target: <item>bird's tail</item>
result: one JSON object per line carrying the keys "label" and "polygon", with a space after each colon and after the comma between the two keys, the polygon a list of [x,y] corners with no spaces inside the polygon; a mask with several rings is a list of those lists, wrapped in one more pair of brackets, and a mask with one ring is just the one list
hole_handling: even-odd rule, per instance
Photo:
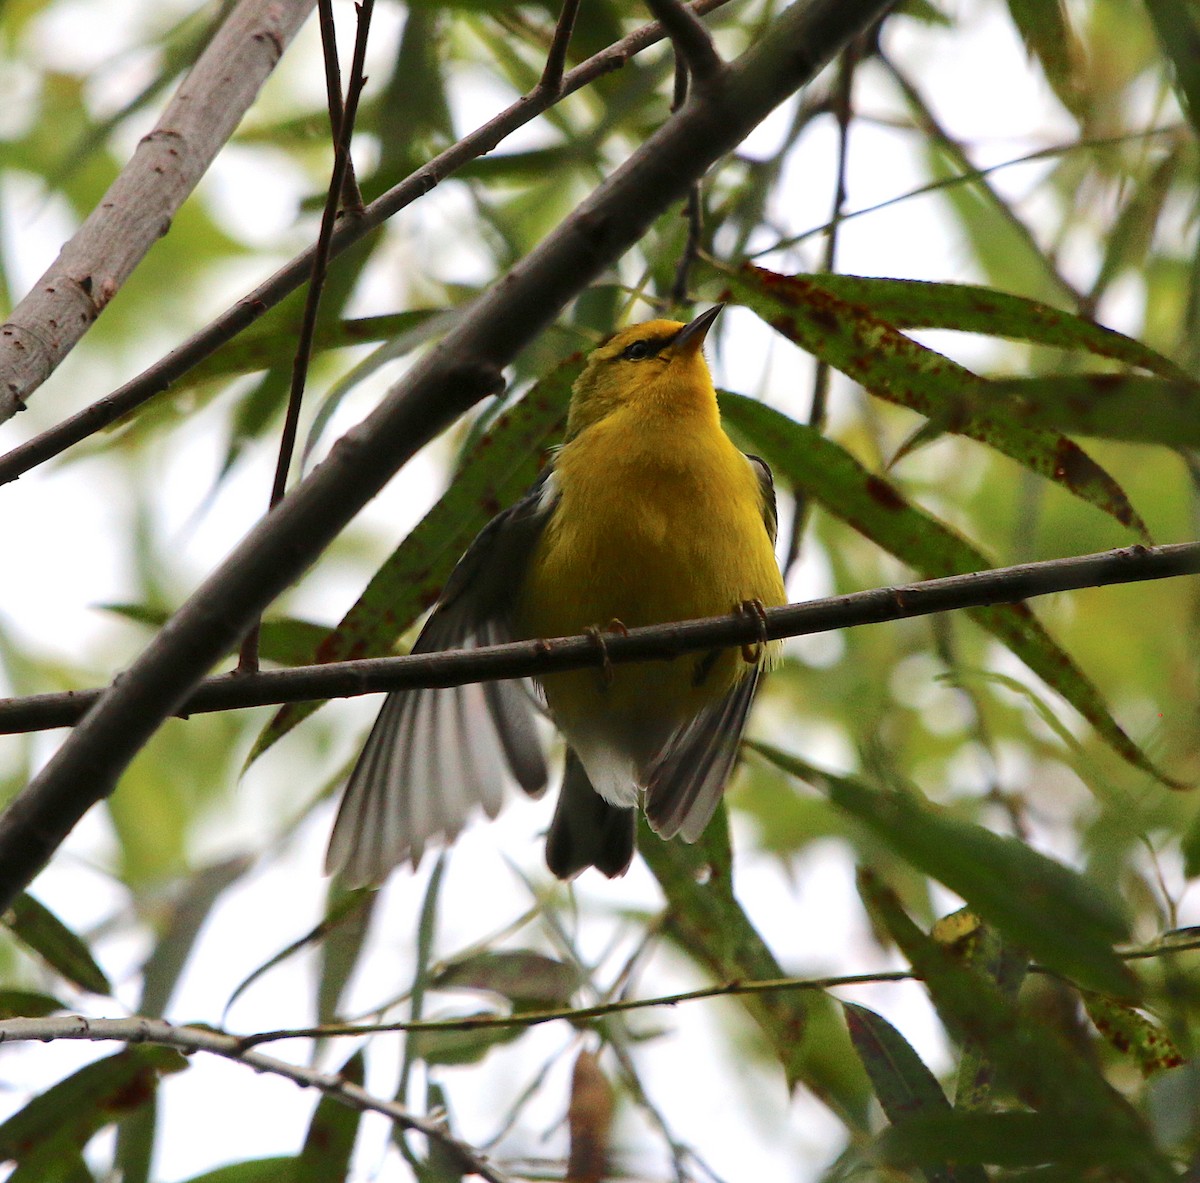
{"label": "bird's tail", "polygon": [[580,760],[573,750],[568,749],[562,787],[547,839],[546,864],[556,877],[566,880],[593,865],[609,878],[624,875],[631,863],[635,847],[635,810],[612,805],[595,791]]}

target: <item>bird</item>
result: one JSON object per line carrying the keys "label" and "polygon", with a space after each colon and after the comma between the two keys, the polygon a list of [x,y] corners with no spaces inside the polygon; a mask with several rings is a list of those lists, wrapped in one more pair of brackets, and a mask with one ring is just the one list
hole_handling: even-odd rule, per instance
{"label": "bird", "polygon": [[[486,524],[454,569],[411,651],[421,653],[589,632],[603,647],[604,632],[741,611],[756,613],[787,602],[775,548],[777,517],[772,473],[763,459],[742,453],[724,431],[702,343],[723,307],[718,304],[686,323],[661,318],[619,329],[591,353],[573,387],[564,439],[529,492]],[[328,845],[326,869],[348,887],[378,885],[399,864],[417,865],[429,844],[452,841],[477,809],[495,817],[503,800],[508,775],[530,796],[540,796],[550,779],[535,720],[543,709],[566,741],[561,788],[546,840],[545,862],[556,877],[567,881],[592,866],[611,879],[626,873],[635,853],[637,808],[660,837],[697,841],[716,809],[733,769],[750,708],[776,644],[750,648],[717,649],[659,661],[545,674],[535,682],[503,681],[433,689],[407,689],[389,693],[347,782]]]}

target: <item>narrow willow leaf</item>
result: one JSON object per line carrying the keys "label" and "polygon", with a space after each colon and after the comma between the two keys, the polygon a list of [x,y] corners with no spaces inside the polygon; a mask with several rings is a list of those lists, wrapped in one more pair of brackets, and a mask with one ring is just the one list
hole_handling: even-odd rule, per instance
{"label": "narrow willow leaf", "polygon": [[933,811],[905,793],[878,790],[856,779],[834,775],[768,745],[755,743],[751,746],[778,766],[826,792],[833,803],[857,819],[909,863],[960,895],[975,913],[1048,967],[1079,983],[1127,998],[1135,996],[1138,984],[1111,946],[1128,935],[1128,925],[1116,903],[1077,873],[1014,839]]}
{"label": "narrow willow leaf", "polygon": [[578,1054],[572,1072],[570,1100],[568,1109],[569,1151],[565,1178],[571,1183],[602,1183],[612,1177],[609,1162],[610,1137],[615,1106],[613,1088],[602,1070],[598,1057],[586,1049]]}
{"label": "narrow willow leaf", "polygon": [[20,941],[39,954],[55,971],[82,989],[98,994],[110,994],[113,988],[106,976],[94,959],[86,943],[68,928],[47,908],[28,893],[21,893],[3,918],[3,923]]}
{"label": "narrow willow leaf", "polygon": [[[1053,375],[1045,377],[998,381],[987,396],[1009,402],[1013,416],[1033,426],[1134,443],[1154,444],[1179,448],[1200,446],[1200,385],[1142,375]],[[964,402],[965,407],[973,398],[973,391]]]}
{"label": "narrow willow leaf", "polygon": [[[784,971],[732,892],[732,860],[726,811],[721,806],[696,844],[662,841],[640,818],[638,848],[667,899],[665,935],[684,953],[719,982],[769,980],[780,977]],[[777,993],[753,993],[737,999],[757,1025],[782,1066],[789,1088],[800,1082],[834,1108],[854,1128],[865,1128],[871,1088],[829,997],[783,990]]]}
{"label": "narrow willow leaf", "polygon": [[1049,84],[1068,111],[1078,116],[1085,114],[1087,96],[1079,72],[1081,50],[1070,24],[1064,0],[1007,0],[1010,14],[1027,49],[1039,62]]}
{"label": "narrow willow leaf", "polygon": [[1191,0],[1145,0],[1145,5],[1162,48],[1173,68],[1175,87],[1180,100],[1180,104],[1196,132],[1200,132],[1200,14]]}
{"label": "narrow willow leaf", "polygon": [[[324,1095],[316,1106],[303,1146],[294,1166],[294,1183],[342,1183],[350,1177],[350,1164],[362,1114],[334,1095]],[[364,1056],[361,1048],[347,1060],[337,1074],[342,1080],[361,1086],[364,1080]]]}
{"label": "narrow willow leaf", "polygon": [[833,274],[811,274],[800,277],[845,301],[863,306],[898,329],[936,328],[1021,341],[1066,350],[1079,351],[1150,371],[1163,377],[1195,385],[1193,377],[1168,358],[1135,339],[1045,303],[978,285]]}
{"label": "narrow willow leaf", "polygon": [[193,1177],[183,1183],[295,1183],[296,1177],[297,1159],[289,1156],[277,1156],[229,1164]]}
{"label": "narrow willow leaf", "polygon": [[[988,978],[964,966],[951,950],[919,931],[893,894],[867,869],[859,875],[860,892],[877,923],[892,936],[928,989],[940,1017],[957,1040],[975,1039],[995,1066],[1001,1083],[1040,1115],[1051,1118],[1082,1139],[1103,1147],[1104,1164],[1131,1172],[1123,1177],[1148,1183],[1164,1183],[1177,1177],[1135,1110],[1103,1077],[1091,1057],[1067,1041],[1058,1030],[1025,1013],[1004,997]],[[950,1157],[945,1143],[927,1151],[935,1161]],[[914,1119],[913,1125],[943,1121],[933,1114]],[[885,1139],[903,1137],[900,1127],[885,1134]],[[991,1115],[963,1114],[963,1120]]]}
{"label": "narrow willow leaf", "polygon": [[[896,486],[869,472],[840,445],[753,399],[721,392],[722,414],[773,467],[776,477],[805,492],[829,512],[928,578],[981,570],[992,565],[984,555],[944,523],[908,503]],[[1158,769],[1116,722],[1097,688],[1054,641],[1025,604],[969,609],[970,616],[995,636],[1090,722],[1105,742],[1125,760],[1172,788],[1184,787]]]}
{"label": "narrow willow leaf", "polygon": [[369,905],[373,892],[367,889],[358,889],[331,897],[330,908],[325,917],[305,934],[290,943],[258,966],[237,985],[226,1002],[224,1009],[226,1015],[246,990],[268,972],[300,952],[325,940],[330,932],[340,924],[350,922],[358,910]]}
{"label": "narrow willow leaf", "polygon": [[64,1002],[50,995],[37,992],[15,989],[0,989],[0,1020],[21,1017],[30,1018],[42,1017],[68,1009]]}
{"label": "narrow willow leaf", "polygon": [[[310,660],[324,662],[389,654],[404,631],[435,602],[454,564],[490,518],[517,499],[534,480],[545,448],[561,433],[572,384],[583,362],[577,357],[566,362],[527,392],[513,407],[503,413],[463,459],[460,470],[444,495],[390,556],[340,622],[315,649]],[[322,704],[313,702],[283,706],[263,730],[246,761],[248,765]]]}
{"label": "narrow willow leaf", "polygon": [[[959,1163],[972,1164],[986,1180],[981,1164],[1009,1167],[1030,1167],[1051,1164],[1068,1165],[1083,1172],[1096,1168],[1134,1165],[1136,1149],[1123,1134],[1083,1122],[1064,1121],[1062,1115],[1019,1112],[989,1113],[927,1113],[883,1132],[876,1145],[883,1160],[896,1166],[909,1166],[951,1159]],[[1103,1174],[1099,1178],[1153,1178],[1153,1175]],[[1081,1173],[1080,1180],[1091,1176]]]}
{"label": "narrow willow leaf", "polygon": [[511,950],[491,950],[475,953],[442,966],[429,979],[428,988],[442,990],[470,990],[497,994],[518,1005],[565,1006],[581,984],[578,970],[560,960],[529,950]]}
{"label": "narrow willow leaf", "polygon": [[0,1126],[0,1161],[16,1161],[32,1171],[43,1158],[58,1158],[63,1148],[82,1148],[98,1130],[145,1103],[154,1093],[160,1076],[187,1068],[187,1059],[173,1049],[142,1044],[89,1064],[41,1093]]}
{"label": "narrow willow leaf", "polygon": [[[804,277],[784,276],[747,264],[737,271],[721,270],[728,296],[749,307],[779,333],[861,384],[871,394],[918,411],[940,429],[963,434],[993,448],[1064,488],[1147,538],[1146,527],[1118,484],[1078,446],[1064,436],[1023,425],[1001,401],[994,404],[987,397],[988,381],[941,354],[917,343],[868,309],[837,297]],[[971,413],[964,416],[963,395],[972,394]]]}
{"label": "narrow willow leaf", "polygon": [[[285,666],[294,666],[307,663],[314,649],[329,633],[328,627],[315,622],[291,617],[264,619],[259,629],[259,655],[262,660]],[[123,603],[104,603],[96,607],[156,630],[164,625],[172,614],[167,610],[146,605]]]}
{"label": "narrow willow leaf", "polygon": [[[522,1026],[505,1024],[493,1026],[486,1025],[456,1029],[452,1026],[439,1030],[423,1029],[408,1032],[406,1047],[412,1060],[431,1065],[458,1066],[479,1063],[493,1048],[514,1042],[527,1032]],[[477,1011],[462,1015],[443,1015],[439,1017],[449,1023],[459,1020],[485,1019],[496,1017],[495,1012]]]}
{"label": "narrow willow leaf", "polygon": [[142,994],[137,1013],[149,1017],[160,1017],[165,1013],[176,985],[203,925],[220,897],[255,864],[250,856],[238,856],[201,869],[186,880],[170,905],[158,939],[142,970]]}
{"label": "narrow willow leaf", "polygon": [[379,892],[358,890],[346,893],[334,878],[327,884],[326,917],[337,919],[323,930],[319,943],[319,970],[317,975],[316,1008],[319,1024],[334,1022],[339,1015],[342,996],[360,961],[378,901]]}
{"label": "narrow willow leaf", "polygon": [[1183,1065],[1186,1059],[1166,1029],[1162,1025],[1130,1006],[1115,999],[1086,990],[1082,995],[1085,1008],[1097,1030],[1116,1050],[1134,1059],[1146,1077]]}
{"label": "narrow willow leaf", "polygon": [[[903,1123],[922,1113],[950,1113],[951,1108],[937,1080],[911,1046],[889,1022],[871,1010],[853,1003],[843,1003],[848,1029],[856,1050],[871,1080],[883,1110],[893,1125]],[[919,1160],[926,1178],[931,1183],[986,1183],[987,1176],[977,1168],[957,1166],[953,1167],[929,1157]]]}

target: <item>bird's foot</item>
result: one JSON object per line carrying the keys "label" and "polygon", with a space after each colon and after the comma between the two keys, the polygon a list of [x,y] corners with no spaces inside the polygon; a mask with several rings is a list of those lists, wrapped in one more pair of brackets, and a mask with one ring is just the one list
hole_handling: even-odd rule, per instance
{"label": "bird's foot", "polygon": [[758,664],[762,659],[764,651],[768,642],[766,608],[761,600],[755,598],[742,601],[735,609],[735,615],[752,617],[756,621],[759,635],[755,644],[742,644],[741,651],[743,660],[749,664]]}
{"label": "bird's foot", "polygon": [[605,687],[611,686],[614,677],[612,664],[608,654],[607,644],[604,638],[604,633],[612,633],[622,635],[628,635],[628,629],[620,620],[613,618],[602,630],[596,626],[589,626],[583,631],[594,642],[600,651],[602,660],[601,669],[601,676]]}

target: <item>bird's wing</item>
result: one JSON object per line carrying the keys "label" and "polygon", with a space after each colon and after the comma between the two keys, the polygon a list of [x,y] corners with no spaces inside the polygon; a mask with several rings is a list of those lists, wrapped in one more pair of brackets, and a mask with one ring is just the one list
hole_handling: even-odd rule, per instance
{"label": "bird's wing", "polygon": [[665,839],[680,835],[689,843],[697,840],[714,812],[732,772],[750,709],[761,675],[761,666],[755,665],[721,698],[700,712],[672,739],[651,769],[645,794],[645,813],[651,828]]}
{"label": "bird's wing", "polygon": [[[505,767],[527,793],[537,795],[545,789],[548,773],[535,728],[533,699],[522,682],[506,681],[445,688],[401,690],[388,695],[348,781],[329,842],[325,869],[351,887],[379,883],[396,865],[409,860],[415,867],[430,839],[456,837],[476,804],[493,817],[502,803]],[[513,640],[511,618],[515,593],[536,542],[554,508],[556,493],[549,469],[521,500],[495,517],[475,539],[452,572],[440,600],[413,647],[413,654],[472,648]]]}
{"label": "bird's wing", "polygon": [[[723,697],[703,710],[674,736],[656,762],[648,778],[644,808],[650,826],[665,839],[680,834],[689,843],[698,839],[714,812],[732,772],[749,713],[761,676],[761,665],[754,666]],[[762,458],[746,454],[761,487],[763,525],[773,545],[777,536],[777,514],[774,484],[770,468]]]}
{"label": "bird's wing", "polygon": [[777,503],[772,472],[768,464],[761,457],[746,453],[746,457],[754,470],[759,483],[763,504],[762,510],[764,523],[773,546],[777,539],[778,524]]}

